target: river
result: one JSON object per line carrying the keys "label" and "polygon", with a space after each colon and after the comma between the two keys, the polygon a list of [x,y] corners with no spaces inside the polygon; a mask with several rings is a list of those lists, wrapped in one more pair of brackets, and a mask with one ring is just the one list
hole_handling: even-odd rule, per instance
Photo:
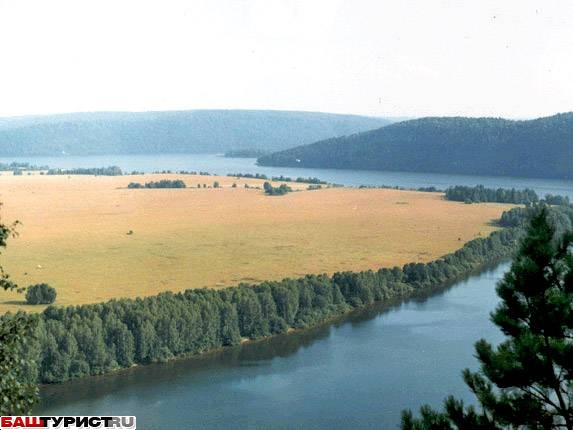
{"label": "river", "polygon": [[492,188],[533,188],[541,197],[548,193],[566,195],[573,200],[573,181],[565,180],[521,178],[423,173],[401,172],[387,172],[356,170],[319,169],[309,168],[269,167],[257,166],[255,158],[226,158],[221,155],[211,154],[150,154],[146,155],[71,156],[49,157],[24,157],[0,158],[0,163],[8,163],[13,161],[24,162],[55,168],[98,167],[116,165],[126,172],[138,171],[149,172],[168,170],[177,171],[204,171],[224,175],[231,173],[262,173],[270,176],[317,177],[328,182],[352,186],[367,185],[382,185],[412,188],[433,186],[442,189],[455,185],[465,185],[472,186],[480,184]]}
{"label": "river", "polygon": [[460,373],[463,368],[477,366],[473,353],[473,342],[483,337],[495,343],[501,340],[501,334],[487,318],[497,303],[494,286],[508,268],[506,263],[494,269],[472,277],[426,299],[412,300],[390,308],[378,306],[347,316],[332,324],[208,354],[198,358],[140,367],[105,376],[87,378],[42,389],[42,402],[34,413],[52,415],[136,415],[139,429],[199,428],[203,429],[253,428],[302,428],[329,429],[372,428],[389,429],[398,427],[402,408],[416,408],[424,402],[437,406],[448,393],[471,401],[472,397],[462,381]]}
{"label": "river", "polygon": [[[471,277],[423,300],[412,300],[390,308],[380,305],[345,317],[334,323],[189,359],[139,367],[104,376],[94,377],[41,388],[41,401],[34,413],[51,415],[137,415],[138,428],[147,430],[177,428],[220,429],[234,428],[387,429],[398,428],[401,410],[408,408],[416,409],[425,402],[438,407],[446,395],[453,394],[471,402],[473,398],[461,379],[461,370],[466,367],[477,368],[473,345],[481,336],[495,343],[503,338],[487,317],[498,301],[494,286],[507,269],[508,263]],[[107,156],[5,159],[0,162],[24,161],[61,168],[118,165],[125,171],[200,170],[221,174],[236,172],[292,176],[315,176],[327,181],[349,185],[385,185],[415,188],[423,186],[482,185],[489,187],[532,188],[542,195],[549,193],[573,196],[573,181],[407,173],[258,167],[253,159],[234,159],[213,155],[167,155]]]}

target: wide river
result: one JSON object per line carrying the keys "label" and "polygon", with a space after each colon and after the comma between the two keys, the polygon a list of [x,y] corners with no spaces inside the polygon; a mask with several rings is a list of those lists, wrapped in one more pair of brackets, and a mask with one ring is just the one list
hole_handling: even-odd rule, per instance
{"label": "wide river", "polygon": [[418,173],[406,172],[380,172],[376,171],[321,169],[257,166],[255,158],[228,158],[214,154],[154,154],[148,155],[71,156],[55,157],[24,157],[0,158],[1,163],[17,161],[56,168],[97,167],[116,165],[126,172],[138,171],[149,172],[168,170],[175,171],[203,171],[224,175],[231,173],[262,173],[268,176],[317,177],[328,182],[352,186],[367,185],[381,185],[411,188],[434,186],[442,190],[453,185],[468,185],[472,186],[480,184],[492,188],[533,188],[541,197],[548,193],[566,195],[573,199],[573,181],[522,178]]}
{"label": "wide river", "polygon": [[[446,395],[453,394],[471,402],[473,398],[461,380],[461,370],[466,367],[477,368],[472,345],[482,336],[495,344],[503,338],[487,316],[496,306],[495,284],[507,269],[509,264],[502,264],[424,299],[412,300],[390,308],[379,306],[347,316],[332,324],[212,353],[196,358],[134,368],[111,375],[88,378],[41,389],[42,401],[34,413],[52,415],[137,415],[139,429],[311,428],[322,429],[372,428],[389,429],[398,428],[401,410],[408,408],[416,409],[425,402],[438,407]],[[573,181],[403,173],[257,167],[252,159],[229,159],[214,155],[178,155],[38,158],[16,160],[58,167],[96,167],[116,164],[126,171],[201,170],[221,174],[236,172],[292,176],[315,176],[328,181],[348,185],[385,185],[409,187],[483,184],[489,187],[533,188],[541,195],[549,193],[573,196]]]}
{"label": "wide river", "polygon": [[88,378],[42,389],[42,402],[35,412],[40,415],[136,415],[139,429],[204,429],[275,428],[348,429],[365,428],[392,429],[398,426],[402,408],[416,408],[424,402],[438,406],[448,393],[471,401],[472,397],[462,382],[461,369],[476,366],[472,344],[481,337],[497,343],[502,337],[487,317],[497,302],[494,286],[507,268],[505,264],[455,285],[446,291],[423,300],[410,301],[388,309],[378,306],[346,317],[333,324],[212,353],[199,358],[135,368],[112,375]]}

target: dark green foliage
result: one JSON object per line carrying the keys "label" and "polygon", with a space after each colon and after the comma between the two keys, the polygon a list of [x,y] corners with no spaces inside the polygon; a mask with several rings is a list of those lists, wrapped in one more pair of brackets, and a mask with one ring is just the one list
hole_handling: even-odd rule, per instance
{"label": "dark green foliage", "polygon": [[556,205],[563,206],[570,205],[570,201],[568,197],[566,196],[547,194],[544,199],[545,203],[549,204],[550,205]]}
{"label": "dark green foliage", "polygon": [[21,312],[14,315],[9,313],[0,316],[0,415],[24,415],[29,414],[38,397],[38,389],[33,385],[35,373],[30,371],[34,367],[27,354],[23,353],[23,349],[29,341],[31,333],[35,326],[37,318]]}
{"label": "dark green foliage", "polygon": [[293,191],[291,187],[287,186],[286,184],[282,184],[278,187],[273,187],[271,183],[267,182],[263,183],[263,188],[266,194],[272,196],[280,196]]}
{"label": "dark green foliage", "polygon": [[522,227],[528,220],[529,209],[521,207],[516,207],[508,211],[504,211],[499,221],[499,225],[503,227]]}
{"label": "dark green foliage", "polygon": [[491,118],[425,118],[401,122],[374,130],[338,138],[333,138],[267,155],[258,159],[258,164],[268,166],[281,166],[425,172],[572,179],[571,161],[573,157],[573,112],[527,121],[513,121]]}
{"label": "dark green foliage", "polygon": [[54,302],[56,298],[57,294],[55,288],[52,287],[45,283],[40,284],[32,285],[27,288],[26,295],[26,302],[31,305],[44,304],[50,304]]}
{"label": "dark green foliage", "polygon": [[48,307],[41,316],[34,343],[28,347],[29,354],[38,362],[38,382],[57,382],[85,375],[100,374],[116,368],[165,360],[174,357],[197,353],[225,346],[238,344],[242,338],[253,339],[285,332],[290,328],[310,327],[355,308],[378,302],[404,299],[455,280],[484,265],[496,262],[512,254],[522,229],[501,229],[488,237],[470,241],[460,250],[427,264],[413,264],[375,271],[337,273],[330,277],[326,275],[310,275],[300,278],[251,285],[245,284],[221,290],[194,289],[179,293],[163,293],[156,296],[132,300],[113,300],[107,303],[60,308]]}
{"label": "dark green foliage", "polygon": [[158,181],[151,181],[144,184],[133,182],[129,183],[128,186],[129,189],[140,189],[144,188],[151,189],[162,188],[160,189],[171,188],[186,188],[185,182],[181,180],[162,180]]}
{"label": "dark green foliage", "polygon": [[107,176],[121,176],[123,173],[121,169],[117,166],[109,166],[111,167],[93,168],[85,168],[63,169],[49,169],[47,173],[49,175],[84,175]]}
{"label": "dark green foliage", "polygon": [[445,199],[448,200],[473,203],[490,202],[504,203],[523,204],[530,205],[539,201],[537,194],[531,189],[518,190],[514,189],[505,189],[501,188],[495,189],[486,188],[482,185],[478,185],[474,187],[466,186],[456,186],[447,188],[445,192]]}
{"label": "dark green foliage", "polygon": [[[30,413],[33,405],[38,399],[38,390],[33,383],[38,378],[35,364],[31,358],[34,354],[29,352],[39,352],[29,343],[31,332],[35,329],[38,318],[19,311],[15,315],[8,313],[0,316],[0,416],[7,415],[24,415]],[[0,248],[5,248],[7,240],[14,232],[14,227],[17,223],[11,226],[0,223]],[[0,265],[0,288],[4,290],[17,290],[17,285],[11,281]],[[27,352],[23,352],[25,347]]]}
{"label": "dark green foliage", "polygon": [[213,186],[213,188],[220,188],[220,183],[218,181],[214,181]]}
{"label": "dark green foliage", "polygon": [[491,319],[502,331],[507,338],[496,348],[483,339],[475,343],[476,354],[482,368],[477,372],[464,371],[463,378],[479,402],[479,409],[464,406],[462,402],[451,397],[446,400],[444,411],[434,411],[426,405],[421,411],[421,418],[415,420],[409,411],[403,414],[402,429],[551,429],[558,428],[573,429],[573,256],[571,249],[573,242],[573,232],[556,233],[547,208],[540,208],[533,217],[510,270],[498,285],[496,290],[502,301],[491,315]]}
{"label": "dark green foliage", "polygon": [[368,130],[386,125],[391,121],[380,118],[305,112],[226,110],[196,110],[184,111],[125,113],[115,112],[85,113],[4,119],[0,118],[0,156],[60,155],[64,152],[72,155],[170,153],[223,153],[228,150],[256,149],[275,151],[313,142],[322,139]]}

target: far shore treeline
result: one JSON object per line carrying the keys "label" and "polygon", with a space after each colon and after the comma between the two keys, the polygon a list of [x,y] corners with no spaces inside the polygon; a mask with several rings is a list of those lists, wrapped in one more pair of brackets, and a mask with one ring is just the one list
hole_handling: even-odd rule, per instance
{"label": "far shore treeline", "polygon": [[119,176],[123,175],[121,168],[117,166],[108,166],[110,167],[90,168],[84,168],[62,169],[58,168],[56,169],[49,169],[46,174],[49,175],[84,175],[107,176]]}
{"label": "far shore treeline", "polygon": [[[477,238],[467,243],[459,250],[429,263],[412,263],[399,267],[359,272],[340,272],[333,275],[308,275],[297,279],[263,282],[257,285],[244,284],[220,290],[206,289],[191,289],[181,293],[166,292],[152,297],[115,300],[99,304],[63,307],[50,306],[38,316],[38,323],[34,339],[28,344],[26,352],[38,365],[27,370],[31,382],[54,383],[84,376],[100,374],[122,368],[196,354],[226,346],[237,345],[244,339],[254,339],[285,332],[292,328],[299,329],[310,327],[347,312],[377,302],[390,303],[423,294],[457,280],[486,265],[496,263],[511,256],[523,231],[522,226],[533,208],[514,208],[506,218],[508,227],[494,232],[486,238]],[[570,229],[573,221],[573,208],[565,206],[550,208],[551,217],[559,229]]]}
{"label": "far shore treeline", "polygon": [[335,137],[313,143],[287,149],[259,157],[257,163],[262,166],[318,168],[453,174],[539,178],[573,179],[571,164],[573,157],[573,111],[548,117],[522,121],[507,120],[498,118],[431,117],[403,121],[373,130],[340,137]]}
{"label": "far shore treeline", "polygon": [[132,189],[137,189],[146,188],[150,189],[157,188],[186,188],[185,182],[181,180],[162,180],[158,181],[151,181],[144,184],[133,182],[129,183],[127,188]]}
{"label": "far shore treeline", "polygon": [[[447,200],[464,202],[469,203],[476,203],[489,202],[500,203],[523,204],[528,205],[539,202],[541,200],[535,191],[527,188],[522,190],[498,188],[496,189],[486,188],[482,185],[478,185],[474,187],[466,186],[456,186],[450,187],[445,190],[445,199]],[[565,196],[546,194],[543,200],[546,204],[553,205],[570,205],[569,197]]]}

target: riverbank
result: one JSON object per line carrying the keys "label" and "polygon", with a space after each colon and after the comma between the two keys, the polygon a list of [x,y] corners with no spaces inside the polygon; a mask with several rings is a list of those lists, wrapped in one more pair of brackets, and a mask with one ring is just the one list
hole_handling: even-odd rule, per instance
{"label": "riverbank", "polygon": [[177,357],[198,354],[221,347],[237,345],[245,338],[256,339],[287,332],[290,328],[303,329],[315,326],[335,316],[379,302],[386,302],[413,297],[466,275],[478,268],[509,256],[515,250],[521,229],[508,229],[494,232],[486,238],[474,239],[457,251],[429,263],[411,263],[398,268],[359,272],[337,272],[331,277],[324,275],[310,275],[300,278],[240,286],[219,290],[187,290],[182,293],[163,293],[157,296],[128,300],[116,300],[100,304],[71,307],[50,307],[41,315],[35,341],[30,346],[29,352],[38,364],[36,381],[47,383],[60,382],[88,375],[102,374],[122,367],[168,360]]}
{"label": "riverbank", "polygon": [[349,314],[328,324],[225,349],[186,360],[178,360],[129,369],[119,373],[90,377],[43,387],[41,393],[42,400],[33,413],[40,415],[122,414],[135,415],[142,430],[152,430],[193,426],[208,430],[231,428],[273,428],[279,420],[285,428],[343,429],[350,428],[397,428],[401,410],[428,403],[438,407],[448,392],[468,401],[472,399],[458,372],[465,367],[473,367],[473,343],[482,336],[495,343],[501,335],[488,321],[488,314],[497,304],[494,285],[507,269],[507,263],[422,299],[408,300],[389,309],[379,303]]}

